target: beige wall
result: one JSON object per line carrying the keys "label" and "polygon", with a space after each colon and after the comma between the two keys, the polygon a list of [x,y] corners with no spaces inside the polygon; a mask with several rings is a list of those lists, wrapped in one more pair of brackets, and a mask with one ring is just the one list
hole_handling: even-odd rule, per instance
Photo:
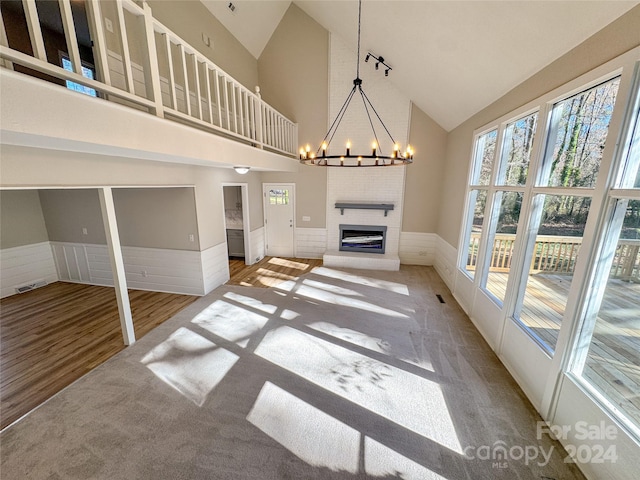
{"label": "beige wall", "polygon": [[[299,141],[317,144],[322,140],[328,127],[327,113],[328,109],[328,84],[329,36],[327,31],[294,4],[291,4],[257,62],[261,89],[263,99],[286,116],[299,124]],[[297,173],[262,173],[262,180],[266,183],[296,183],[296,223],[298,227],[317,228],[324,228],[326,221],[326,199],[327,177],[326,169],[301,165]],[[309,216],[312,221],[302,222],[302,216]]]}
{"label": "beige wall", "polygon": [[415,105],[412,105],[409,144],[413,147],[415,152],[413,165],[408,165],[405,180],[405,189],[402,226],[402,231],[407,232],[435,233],[438,225],[438,213],[446,148],[447,132]]}
{"label": "beige wall", "polygon": [[250,229],[255,230],[263,225],[261,178],[260,173],[252,172],[246,175],[239,175],[231,169],[191,166],[100,155],[2,145],[2,162],[0,166],[0,178],[4,187],[31,186],[46,187],[102,186],[195,186],[195,195],[197,222],[200,249],[204,250],[225,241],[222,182],[247,183],[249,192]]}
{"label": "beige wall", "polygon": [[447,141],[445,168],[439,204],[440,209],[437,233],[446,241],[452,245],[457,246],[463,208],[468,168],[471,154],[473,131],[528,102],[533,100],[633,48],[640,45],[640,5],[636,7],[533,76],[450,132]]}
{"label": "beige wall", "polygon": [[[258,74],[257,61],[225,27],[206,8],[200,1],[192,0],[173,1],[159,0],[151,0],[147,2],[152,9],[153,16],[192,46],[241,83],[252,92],[258,84]],[[203,32],[210,38],[212,47],[207,47],[202,40]]]}
{"label": "beige wall", "polygon": [[[59,190],[39,190],[39,196],[50,241],[96,244],[106,245],[106,239],[97,189],[71,189]],[[82,228],[86,228],[87,234],[83,234]]]}
{"label": "beige wall", "polygon": [[[189,187],[181,188],[125,188],[112,190],[121,245],[126,246],[199,251],[199,244],[194,189]],[[188,237],[193,234],[193,241]]]}
{"label": "beige wall", "polygon": [[48,241],[48,236],[37,190],[7,190],[0,192],[0,249],[8,248],[39,243]]}

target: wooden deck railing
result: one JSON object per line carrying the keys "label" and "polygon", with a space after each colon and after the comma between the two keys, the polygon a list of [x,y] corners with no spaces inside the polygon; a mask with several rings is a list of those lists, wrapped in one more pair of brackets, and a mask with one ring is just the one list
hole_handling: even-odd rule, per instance
{"label": "wooden deck railing", "polygon": [[164,25],[154,18],[148,3],[129,0],[86,0],[86,11],[93,49],[96,79],[84,78],[71,0],[58,0],[69,59],[73,66],[73,71],[64,70],[61,65],[48,61],[36,0],[21,0],[27,28],[23,35],[31,44],[32,56],[9,46],[4,20],[0,13],[0,65],[12,69],[17,64],[64,81],[70,81],[96,90],[102,98],[144,110],[161,117],[165,117],[215,132],[255,146],[295,157],[297,146],[297,125],[261,100],[257,86],[255,93],[249,90]]}
{"label": "wooden deck railing", "polygon": [[[573,274],[583,237],[553,236],[549,235],[537,235],[529,271],[531,273],[547,272],[561,274]],[[620,239],[614,257],[610,277],[631,281],[640,282],[640,240]],[[496,234],[494,240],[490,255],[489,270],[493,272],[506,272],[510,270],[516,236],[512,234]],[[467,269],[474,270],[478,261],[479,234],[473,233],[470,238],[470,242]]]}

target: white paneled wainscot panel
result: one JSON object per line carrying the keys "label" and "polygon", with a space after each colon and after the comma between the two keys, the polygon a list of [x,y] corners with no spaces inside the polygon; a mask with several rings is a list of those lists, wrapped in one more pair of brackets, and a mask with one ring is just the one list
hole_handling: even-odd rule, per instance
{"label": "white paneled wainscot panel", "polygon": [[301,258],[321,258],[325,252],[327,239],[327,230],[323,228],[296,228],[295,232],[296,252],[296,257]]}
{"label": "white paneled wainscot panel", "polygon": [[201,256],[202,264],[202,270],[204,282],[204,294],[208,293],[229,280],[230,276],[229,269],[229,264],[227,250],[227,244],[224,242],[215,246],[209,248],[203,251]]}
{"label": "white paneled wainscot panel", "polygon": [[437,235],[428,233],[402,232],[400,234],[399,255],[401,264],[412,265],[421,265],[430,266],[434,264],[436,248],[436,241]]}
{"label": "white paneled wainscot panel", "polygon": [[[127,283],[129,288],[182,294],[203,295],[205,291],[203,276],[203,261],[201,252],[134,247],[122,247]],[[77,244],[51,241],[60,280],[98,285],[113,286],[113,280],[107,245]],[[216,280],[211,278],[212,283]]]}
{"label": "white paneled wainscot panel", "polygon": [[447,285],[450,291],[454,292],[457,255],[457,249],[444,240],[440,236],[436,235],[436,240],[435,251],[436,253],[433,265],[440,276]]}
{"label": "white paneled wainscot panel", "polygon": [[250,249],[251,259],[248,258],[245,260],[247,264],[251,264],[255,263],[263,258],[265,254],[265,234],[264,225],[255,230],[249,232],[249,238],[251,248]]}
{"label": "white paneled wainscot panel", "polygon": [[0,250],[0,299],[17,293],[16,288],[41,282],[51,283],[58,280],[52,250],[49,242],[42,242],[40,243],[4,249]]}

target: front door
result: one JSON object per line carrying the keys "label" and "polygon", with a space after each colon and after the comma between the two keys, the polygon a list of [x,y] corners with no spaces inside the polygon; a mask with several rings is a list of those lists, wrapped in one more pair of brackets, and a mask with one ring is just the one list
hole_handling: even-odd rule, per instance
{"label": "front door", "polygon": [[265,239],[266,255],[271,256],[277,256],[294,257],[294,184],[263,184],[264,214],[265,212]]}

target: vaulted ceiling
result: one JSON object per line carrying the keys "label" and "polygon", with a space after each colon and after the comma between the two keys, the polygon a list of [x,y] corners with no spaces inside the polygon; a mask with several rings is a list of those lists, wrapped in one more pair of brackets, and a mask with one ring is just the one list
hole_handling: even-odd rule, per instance
{"label": "vaulted ceiling", "polygon": [[[364,0],[362,6],[362,52],[371,51],[394,68],[388,79],[421,109],[447,130],[451,130],[638,4],[640,1],[524,1],[498,1]],[[201,0],[205,5],[254,57],[258,58],[292,2],[288,0]],[[295,4],[331,33],[339,36],[356,51],[358,7],[357,0],[328,1],[324,0],[293,0]]]}

